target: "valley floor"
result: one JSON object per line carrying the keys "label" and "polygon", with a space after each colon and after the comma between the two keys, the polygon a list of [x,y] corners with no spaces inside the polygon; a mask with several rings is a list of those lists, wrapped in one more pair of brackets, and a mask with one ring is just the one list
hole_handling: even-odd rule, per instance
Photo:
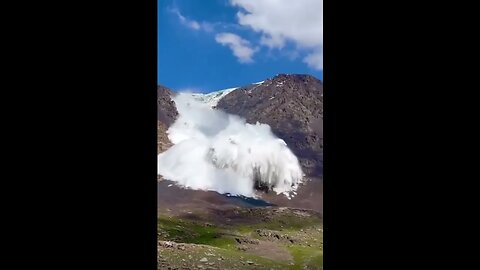
{"label": "valley floor", "polygon": [[261,207],[251,208],[232,206],[221,209],[206,209],[202,211],[192,211],[182,214],[159,210],[158,217],[158,269],[274,269],[323,269],[323,222],[320,214],[314,211],[283,207]]}

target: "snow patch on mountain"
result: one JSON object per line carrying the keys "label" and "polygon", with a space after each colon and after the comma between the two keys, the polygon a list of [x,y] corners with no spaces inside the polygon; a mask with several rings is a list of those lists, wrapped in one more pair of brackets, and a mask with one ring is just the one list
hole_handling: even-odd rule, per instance
{"label": "snow patch on mountain", "polygon": [[[221,99],[233,91],[240,88],[241,87],[232,87],[234,88],[229,88],[216,91],[208,93],[193,93],[191,94],[195,100],[208,105],[212,108],[214,108],[218,103]],[[264,81],[260,81],[260,82],[253,83],[250,85],[256,85],[256,87],[255,88],[264,83]],[[254,88],[250,90],[251,92]]]}
{"label": "snow patch on mountain", "polygon": [[197,93],[191,94],[194,98],[196,100],[200,102],[208,105],[212,108],[215,107],[222,98],[231,92],[239,88],[240,87],[236,87],[232,88],[229,88],[205,94],[201,93]]}

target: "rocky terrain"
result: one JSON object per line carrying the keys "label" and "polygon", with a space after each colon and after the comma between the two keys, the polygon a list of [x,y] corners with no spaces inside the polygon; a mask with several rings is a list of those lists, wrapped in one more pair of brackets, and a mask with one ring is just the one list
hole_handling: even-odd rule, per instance
{"label": "rocky terrain", "polygon": [[167,131],[169,126],[174,122],[178,114],[175,104],[171,98],[174,94],[171,90],[163,86],[158,86],[157,89],[157,124],[157,153],[160,153],[166,150],[172,145],[168,138],[166,131]]}
{"label": "rocky terrain", "polygon": [[161,85],[157,87],[157,117],[158,121],[162,123],[167,127],[168,127],[174,122],[178,115],[178,111],[177,110],[174,102],[171,98],[175,93],[169,89]]}
{"label": "rocky terrain", "polygon": [[168,127],[162,122],[158,121],[157,126],[157,154],[163,152],[173,145],[172,144],[168,138],[166,131],[167,131]]}

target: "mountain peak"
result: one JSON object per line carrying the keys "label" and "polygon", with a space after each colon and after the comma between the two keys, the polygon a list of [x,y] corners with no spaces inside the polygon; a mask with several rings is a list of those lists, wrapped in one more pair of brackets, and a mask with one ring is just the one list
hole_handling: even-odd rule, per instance
{"label": "mountain peak", "polygon": [[273,81],[284,80],[302,81],[306,82],[315,81],[321,82],[320,80],[313,76],[308,74],[289,74],[281,73],[283,74],[278,74],[270,79]]}

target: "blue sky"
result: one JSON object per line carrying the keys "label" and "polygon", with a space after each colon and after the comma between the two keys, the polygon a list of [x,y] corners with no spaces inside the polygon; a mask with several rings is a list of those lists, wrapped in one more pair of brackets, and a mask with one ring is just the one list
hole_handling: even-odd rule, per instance
{"label": "blue sky", "polygon": [[[283,0],[276,3],[272,1],[255,1],[253,5],[247,0],[210,0],[206,1],[186,0],[158,0],[158,83],[177,91],[186,89],[202,92],[206,92],[258,82],[281,73],[295,73],[310,74],[323,80],[323,0],[296,0],[305,6],[296,5],[288,6],[292,1]],[[321,6],[321,10],[311,8]]]}

